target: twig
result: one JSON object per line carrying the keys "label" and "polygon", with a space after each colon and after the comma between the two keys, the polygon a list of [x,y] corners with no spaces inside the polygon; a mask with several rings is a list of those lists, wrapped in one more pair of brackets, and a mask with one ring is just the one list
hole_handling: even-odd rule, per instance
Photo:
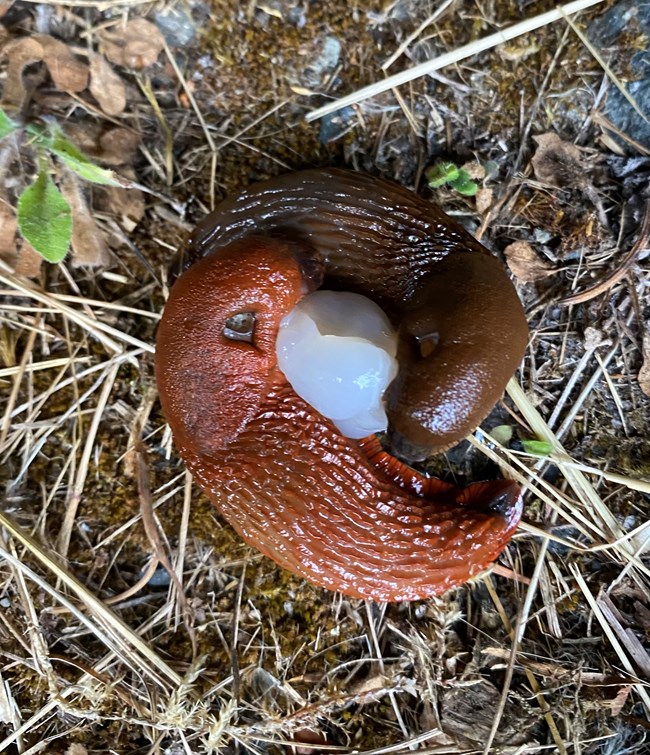
{"label": "twig", "polygon": [[575,1],[528,19],[496,33],[475,41],[416,66],[389,77],[384,80],[362,88],[329,104],[315,110],[306,115],[306,120],[310,122],[404,84],[454,63],[490,49],[500,44],[537,29],[602,2],[604,0],[575,0]]}

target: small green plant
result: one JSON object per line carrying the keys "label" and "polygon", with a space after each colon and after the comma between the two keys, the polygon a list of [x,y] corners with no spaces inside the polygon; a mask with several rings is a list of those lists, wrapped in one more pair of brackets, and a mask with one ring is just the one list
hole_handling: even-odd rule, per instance
{"label": "small green plant", "polygon": [[455,163],[448,161],[439,161],[427,173],[427,178],[430,188],[438,188],[447,185],[465,196],[473,196],[477,193],[478,187],[477,183],[471,179],[470,174],[465,170],[458,167]]}
{"label": "small green plant", "polygon": [[35,180],[19,194],[16,207],[18,227],[21,234],[47,261],[54,263],[62,261],[67,254],[72,236],[72,213],[70,205],[58,188],[52,177],[54,163],[60,163],[83,179],[96,184],[115,186],[125,186],[125,182],[111,171],[97,166],[66,137],[58,124],[49,120],[42,123],[23,125],[14,121],[0,108],[0,141],[18,132],[22,132],[26,145],[33,149],[38,170]]}
{"label": "small green plant", "polygon": [[546,441],[544,441],[533,439],[528,440],[524,439],[522,442],[523,449],[528,453],[540,456],[547,456],[551,454],[553,450],[552,444]]}

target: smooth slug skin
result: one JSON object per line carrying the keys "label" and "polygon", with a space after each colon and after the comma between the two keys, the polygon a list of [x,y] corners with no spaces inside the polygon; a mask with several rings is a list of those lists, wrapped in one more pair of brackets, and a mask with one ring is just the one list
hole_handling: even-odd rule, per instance
{"label": "smooth slug skin", "polygon": [[[244,539],[283,566],[323,587],[374,600],[412,600],[437,594],[464,582],[490,564],[508,542],[522,514],[520,488],[512,481],[477,482],[463,490],[413,471],[383,450],[374,436],[353,442],[296,394],[277,365],[275,345],[280,323],[305,294],[319,287],[363,293],[382,307],[398,332],[399,374],[387,391],[386,402],[393,441],[415,458],[450,446],[463,438],[488,414],[521,358],[527,341],[527,326],[519,300],[501,265],[460,226],[424,199],[395,184],[342,170],[313,170],[292,174],[257,185],[222,203],[194,232],[188,249],[195,262],[174,284],[157,334],[156,373],[162,404],[180,454],[203,489]],[[233,334],[244,321],[249,331]]]}

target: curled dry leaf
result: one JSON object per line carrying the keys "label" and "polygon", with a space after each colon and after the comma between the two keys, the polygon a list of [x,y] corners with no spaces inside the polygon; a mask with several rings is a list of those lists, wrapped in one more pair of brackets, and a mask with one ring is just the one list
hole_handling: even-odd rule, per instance
{"label": "curled dry leaf", "polygon": [[638,379],[639,385],[644,394],[650,397],[650,329],[647,329],[644,335],[642,344],[643,362],[638,375]]}
{"label": "curled dry leaf", "polygon": [[73,254],[72,262],[74,266],[106,266],[111,260],[103,233],[96,224],[77,177],[71,173],[67,172],[62,183],[61,190],[64,196],[70,205],[72,214],[72,232],[71,243]]}
{"label": "curled dry leaf", "polygon": [[33,37],[41,44],[43,51],[43,59],[57,89],[61,91],[74,93],[83,91],[88,86],[89,68],[87,64],[76,57],[65,43],[48,35],[40,34]]}
{"label": "curled dry leaf", "polygon": [[126,106],[126,88],[124,82],[102,55],[94,53],[91,58],[90,71],[90,91],[99,104],[102,111],[108,115],[115,116],[123,112]]}
{"label": "curled dry leaf", "polygon": [[3,107],[21,109],[27,96],[27,92],[23,78],[23,72],[26,67],[43,59],[43,46],[30,36],[8,42],[3,49],[2,54],[8,61],[7,71],[0,103]]}
{"label": "curled dry leaf", "polygon": [[505,248],[504,252],[508,266],[519,282],[524,283],[535,282],[554,273],[554,269],[545,262],[537,255],[528,242],[522,241],[518,241],[512,243]]}
{"label": "curled dry leaf", "polygon": [[531,161],[535,176],[539,181],[551,186],[562,188],[583,188],[586,184],[585,170],[580,149],[571,143],[565,142],[555,133],[547,133],[533,138],[537,143],[537,149]]}
{"label": "curled dry leaf", "polygon": [[486,171],[485,167],[477,162],[473,161],[465,163],[461,166],[461,170],[466,171],[470,178],[475,181],[482,181],[486,176]]}
{"label": "curled dry leaf", "polygon": [[143,18],[136,18],[128,21],[124,27],[118,27],[114,30],[105,30],[101,36],[101,49],[111,63],[130,68],[141,69],[155,63],[164,46],[164,39],[161,33],[155,25]]}

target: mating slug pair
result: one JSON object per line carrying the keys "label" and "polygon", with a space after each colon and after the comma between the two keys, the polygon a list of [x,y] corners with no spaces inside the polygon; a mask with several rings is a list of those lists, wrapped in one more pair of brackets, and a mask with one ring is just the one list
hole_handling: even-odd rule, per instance
{"label": "mating slug pair", "polygon": [[353,441],[296,393],[278,366],[276,343],[281,324],[306,294],[320,288],[364,294],[381,307],[397,332],[398,374],[383,395],[392,445],[410,459],[421,458],[457,443],[489,413],[524,354],[528,332],[523,309],[502,265],[458,224],[426,200],[395,184],[348,171],[331,169],[298,172],[255,185],[224,202],[196,228],[188,247],[194,263],[172,287],[156,340],[156,374],[162,405],[179,452],[197,481],[223,515],[246,541],[286,568],[326,588],[380,601],[412,600],[434,595],[464,582],[490,564],[506,545],[521,518],[522,502],[518,485],[508,480],[475,483],[462,490],[434,478],[426,478],[384,451],[375,435]]}

